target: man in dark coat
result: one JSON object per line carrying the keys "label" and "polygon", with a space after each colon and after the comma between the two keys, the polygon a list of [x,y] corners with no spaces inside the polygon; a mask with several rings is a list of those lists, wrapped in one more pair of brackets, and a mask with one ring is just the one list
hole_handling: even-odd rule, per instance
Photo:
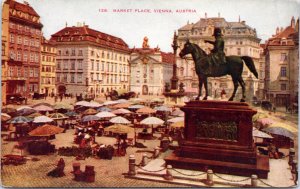
{"label": "man in dark coat", "polygon": [[224,41],[222,37],[222,32],[220,28],[216,28],[215,27],[213,36],[215,37],[215,41],[211,41],[207,40],[203,41],[206,43],[209,43],[213,45],[214,45],[214,47],[211,51],[211,54],[209,56],[209,60],[215,65],[223,64],[226,63],[225,55],[224,50]]}

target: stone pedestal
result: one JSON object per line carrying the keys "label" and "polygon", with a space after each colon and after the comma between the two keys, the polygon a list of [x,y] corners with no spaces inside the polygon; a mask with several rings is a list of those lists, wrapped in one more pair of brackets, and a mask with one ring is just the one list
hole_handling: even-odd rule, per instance
{"label": "stone pedestal", "polygon": [[165,104],[169,104],[174,105],[183,106],[185,104],[184,101],[184,96],[187,94],[183,92],[166,92],[162,94],[165,96]]}
{"label": "stone pedestal", "polygon": [[185,113],[185,128],[184,132],[185,136],[181,146],[172,154],[165,158],[166,164],[179,168],[192,169],[205,171],[211,169],[217,173],[221,173],[245,176],[257,175],[261,178],[267,178],[269,170],[269,160],[267,156],[258,155],[252,136],[252,116],[257,112],[250,108],[247,103],[216,101],[191,101],[181,108]]}

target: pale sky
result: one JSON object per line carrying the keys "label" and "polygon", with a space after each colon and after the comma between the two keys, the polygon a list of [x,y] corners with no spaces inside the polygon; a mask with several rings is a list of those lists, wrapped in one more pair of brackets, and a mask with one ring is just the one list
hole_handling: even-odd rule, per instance
{"label": "pale sky", "polygon": [[[188,21],[191,23],[195,23],[205,16],[205,11],[208,17],[218,17],[218,13],[228,22],[238,21],[238,17],[245,21],[247,25],[256,29],[258,36],[263,42],[274,34],[277,26],[282,27],[289,26],[292,15],[297,19],[300,13],[300,0],[27,0],[40,16],[42,24],[44,25],[43,30],[44,35],[48,40],[51,35],[64,28],[66,23],[70,26],[76,26],[78,22],[83,22],[91,28],[106,33],[122,38],[131,47],[141,47],[144,36],[148,36],[150,47],[156,47],[158,44],[162,51],[168,52],[172,51],[171,44],[174,31],[185,25]],[[197,13],[176,13],[176,9],[194,9]],[[132,12],[124,13],[115,13],[112,9],[132,9]],[[155,13],[153,9],[170,9],[173,13]],[[150,9],[152,13],[137,13],[135,9]],[[99,9],[107,9],[108,12],[99,12]]]}

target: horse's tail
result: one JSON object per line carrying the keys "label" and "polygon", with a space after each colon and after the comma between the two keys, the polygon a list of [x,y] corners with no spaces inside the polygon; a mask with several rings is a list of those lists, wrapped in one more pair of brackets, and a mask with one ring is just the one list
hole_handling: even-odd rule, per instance
{"label": "horse's tail", "polygon": [[242,57],[242,61],[243,59],[245,63],[249,69],[255,76],[257,78],[258,78],[258,74],[256,70],[255,65],[251,57],[247,56],[242,56],[241,59]]}

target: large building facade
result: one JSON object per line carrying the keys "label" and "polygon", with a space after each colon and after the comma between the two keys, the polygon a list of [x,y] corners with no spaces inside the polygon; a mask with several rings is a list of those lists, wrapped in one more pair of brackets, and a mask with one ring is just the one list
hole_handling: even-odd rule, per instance
{"label": "large building facade", "polygon": [[[250,56],[254,61],[258,73],[262,73],[258,70],[261,66],[259,65],[260,51],[260,39],[257,37],[256,30],[245,24],[245,21],[231,22],[226,21],[223,17],[214,17],[208,18],[205,13],[205,18],[202,18],[195,23],[188,23],[184,26],[178,29],[178,43],[181,49],[182,49],[188,37],[190,42],[198,44],[206,53],[210,53],[210,51],[213,47],[209,44],[204,42],[204,40],[214,40],[213,35],[214,28],[217,27],[221,28],[225,43],[225,47],[224,51],[226,55]],[[188,58],[188,61],[178,58],[177,59],[177,70],[179,81],[184,83],[187,92],[191,92],[198,93],[198,78],[195,72],[194,64],[191,58]],[[223,76],[225,77],[213,78],[209,78],[208,85],[209,95],[215,98],[220,98],[221,92],[223,89],[227,94],[231,95],[233,88],[233,84],[230,76]],[[251,100],[252,96],[259,96],[259,81],[264,81],[261,74],[257,80],[244,64],[243,78],[246,84],[246,89],[248,93],[247,100]],[[237,96],[241,96],[241,87],[238,88]]]}
{"label": "large building facade", "polygon": [[44,38],[43,38],[41,42],[41,58],[40,77],[40,93],[42,93],[48,96],[49,95],[55,95],[56,93],[56,88],[55,84],[56,76],[56,47],[50,42]]}
{"label": "large building facade", "polygon": [[2,103],[3,105],[6,104],[6,99],[7,81],[7,71],[9,55],[8,53],[9,45],[8,41],[9,33],[8,29],[9,27],[9,5],[5,3],[4,2],[2,9],[2,47],[1,70],[2,70],[1,77],[1,86],[2,92],[1,90],[2,99]]}
{"label": "large building facade", "polygon": [[130,60],[130,69],[131,73],[130,82],[130,89],[135,92],[139,94],[148,95],[148,94],[153,95],[161,95],[164,91],[165,84],[168,83],[170,84],[170,80],[172,76],[173,65],[174,61],[174,57],[173,53],[169,53],[161,52],[159,48],[151,48],[145,42],[146,36],[144,39],[143,48],[134,48],[131,55]]}
{"label": "large building facade", "polygon": [[9,5],[9,57],[7,71],[7,94],[15,93],[19,93],[24,96],[28,96],[34,92],[39,92],[39,83],[40,61],[41,30],[43,26],[40,21],[40,16],[36,12],[27,2],[19,3],[13,0],[8,0],[4,3]]}
{"label": "large building facade", "polygon": [[125,90],[129,90],[129,77],[130,75],[128,62],[130,54],[130,50],[125,42],[120,38],[97,31],[88,27],[87,25],[81,24],[71,27],[67,27],[52,35],[50,41],[54,43],[57,49],[56,64],[56,85],[58,94],[66,93],[76,95],[102,95],[112,90],[117,90],[121,89]]}
{"label": "large building facade", "polygon": [[265,90],[266,96],[268,100],[269,100],[277,106],[289,106],[293,103],[298,103],[299,75],[299,18],[296,22],[294,17],[293,17],[289,26],[284,29],[276,28],[276,34],[267,41],[265,49],[266,53],[266,67]]}

